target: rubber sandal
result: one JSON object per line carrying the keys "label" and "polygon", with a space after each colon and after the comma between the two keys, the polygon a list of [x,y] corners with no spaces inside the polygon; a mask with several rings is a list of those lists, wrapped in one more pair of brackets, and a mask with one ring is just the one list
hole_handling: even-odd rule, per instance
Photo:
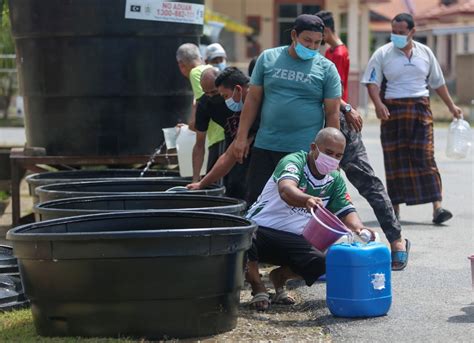
{"label": "rubber sandal", "polygon": [[275,294],[273,295],[271,300],[273,304],[290,305],[296,304],[295,303],[295,299],[289,295],[287,291],[283,288],[278,288],[280,289],[277,289]]}
{"label": "rubber sandal", "polygon": [[261,311],[262,312],[267,310],[270,306],[270,297],[268,293],[264,292],[260,292],[260,293],[255,294],[249,303],[250,306],[254,307],[257,311]]}
{"label": "rubber sandal", "polygon": [[406,251],[396,251],[391,253],[391,257],[392,261],[391,268],[394,271],[400,271],[406,268],[408,261],[411,244],[409,240],[405,238],[406,244]]}
{"label": "rubber sandal", "polygon": [[433,218],[433,223],[438,224],[440,224],[452,218],[453,216],[453,215],[450,211],[443,208],[437,208],[435,212]]}

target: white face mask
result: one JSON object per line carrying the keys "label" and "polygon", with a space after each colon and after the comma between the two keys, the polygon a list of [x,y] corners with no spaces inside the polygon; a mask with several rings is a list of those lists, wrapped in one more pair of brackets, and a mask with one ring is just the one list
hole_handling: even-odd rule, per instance
{"label": "white face mask", "polygon": [[326,175],[333,171],[337,170],[338,167],[340,162],[339,160],[328,155],[320,151],[318,147],[316,146],[319,152],[318,156],[315,160],[315,162],[316,168],[321,175]]}
{"label": "white face mask", "polygon": [[241,98],[239,102],[235,102],[233,99],[233,98],[235,91],[235,87],[231,97],[225,100],[226,105],[231,111],[235,112],[239,112],[241,111],[243,106],[243,101],[242,96],[241,94]]}

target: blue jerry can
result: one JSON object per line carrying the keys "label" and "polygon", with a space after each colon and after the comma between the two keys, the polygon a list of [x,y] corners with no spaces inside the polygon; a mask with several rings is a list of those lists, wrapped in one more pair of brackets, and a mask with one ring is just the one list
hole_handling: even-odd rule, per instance
{"label": "blue jerry can", "polygon": [[343,317],[371,317],[385,315],[389,310],[392,301],[391,288],[391,262],[390,251],[384,244],[372,242],[363,244],[357,242],[352,244],[344,243],[331,246],[326,257],[326,281],[327,305],[332,315]]}

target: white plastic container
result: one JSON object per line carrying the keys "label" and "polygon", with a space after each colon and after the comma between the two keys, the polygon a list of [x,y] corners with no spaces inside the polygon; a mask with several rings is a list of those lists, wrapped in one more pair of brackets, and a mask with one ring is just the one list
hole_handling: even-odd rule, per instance
{"label": "white plastic container", "polygon": [[471,146],[471,130],[468,122],[462,119],[454,119],[450,125],[448,131],[447,145],[446,152],[447,157],[454,159],[461,159],[466,158],[469,154]]}
{"label": "white plastic container", "polygon": [[[369,230],[363,229],[360,235],[353,233],[349,236],[349,235],[341,237],[339,240],[337,240],[335,244],[342,243],[346,243],[351,244],[354,242],[369,243],[370,241],[371,235]],[[377,232],[375,232],[375,238],[373,242],[380,243],[381,241],[380,234]]]}
{"label": "white plastic container", "polygon": [[[178,130],[176,141],[176,145],[177,153],[180,175],[182,177],[193,177],[192,158],[192,153],[193,149],[196,139],[196,133],[189,129],[188,125],[182,125]],[[206,173],[208,156],[207,141],[206,138],[206,143],[205,154],[202,168],[201,169],[201,176]]]}
{"label": "white plastic container", "polygon": [[172,149],[176,148],[176,141],[179,128],[177,127],[171,127],[167,128],[162,128],[163,134],[164,134],[164,138],[166,145],[167,149]]}

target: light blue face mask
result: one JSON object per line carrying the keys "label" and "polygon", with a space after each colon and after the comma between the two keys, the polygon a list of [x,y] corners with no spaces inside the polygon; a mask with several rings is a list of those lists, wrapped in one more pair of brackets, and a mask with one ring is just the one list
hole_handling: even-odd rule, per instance
{"label": "light blue face mask", "polygon": [[307,48],[301,44],[297,41],[295,47],[295,51],[298,57],[303,60],[307,60],[315,58],[319,52],[319,50],[314,50]]}
{"label": "light blue face mask", "polygon": [[406,35],[399,35],[391,33],[391,40],[395,47],[402,49],[408,44],[408,36]]}
{"label": "light blue face mask", "polygon": [[239,102],[235,102],[233,99],[233,98],[235,91],[235,87],[232,95],[233,96],[225,100],[226,105],[229,109],[230,110],[234,112],[240,112],[242,109],[243,105],[242,96]]}
{"label": "light blue face mask", "polygon": [[220,71],[222,71],[227,67],[226,62],[220,62],[222,63],[214,64],[212,65]]}

